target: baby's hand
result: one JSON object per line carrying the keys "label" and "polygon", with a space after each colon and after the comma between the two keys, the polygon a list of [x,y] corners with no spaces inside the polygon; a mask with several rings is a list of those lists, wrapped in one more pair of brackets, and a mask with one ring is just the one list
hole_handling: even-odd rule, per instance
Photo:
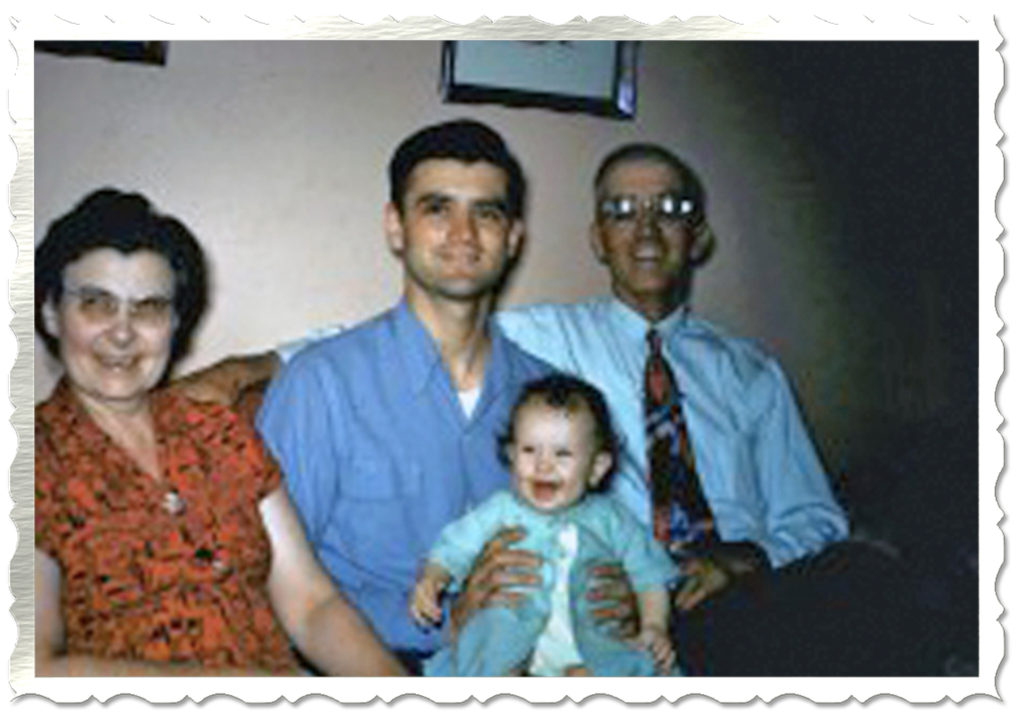
{"label": "baby's hand", "polygon": [[666,631],[660,628],[650,627],[643,627],[635,640],[637,644],[651,652],[657,669],[661,674],[666,675],[671,671],[676,661],[674,648],[671,640]]}
{"label": "baby's hand", "polygon": [[439,600],[440,594],[444,590],[446,583],[435,577],[423,576],[415,586],[410,601],[410,613],[414,621],[421,626],[437,625],[442,621],[443,613]]}

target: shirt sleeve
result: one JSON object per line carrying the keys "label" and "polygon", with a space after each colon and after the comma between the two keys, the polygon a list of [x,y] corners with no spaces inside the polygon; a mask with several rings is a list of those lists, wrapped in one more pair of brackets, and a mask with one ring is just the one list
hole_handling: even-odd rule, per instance
{"label": "shirt sleeve", "polygon": [[578,368],[567,341],[562,323],[563,319],[551,305],[538,305],[504,310],[496,314],[496,321],[503,334],[523,350],[532,355],[543,360],[559,371],[577,373]]}
{"label": "shirt sleeve", "polygon": [[337,456],[337,435],[344,435],[340,413],[342,387],[330,376],[330,368],[325,359],[306,353],[287,365],[270,386],[257,419],[258,430],[282,472],[291,498],[303,522],[309,541],[315,545],[320,543],[335,501],[340,481],[339,472],[345,464],[342,456]]}
{"label": "shirt sleeve", "polygon": [[256,502],[258,503],[278,489],[281,484],[281,473],[277,462],[268,450],[259,436],[251,427],[246,427],[251,434],[248,438],[247,449],[250,453],[250,461],[256,481]]}
{"label": "shirt sleeve", "polygon": [[769,383],[770,397],[763,414],[756,420],[754,455],[758,481],[767,512],[766,523],[767,535],[757,542],[766,550],[773,567],[779,567],[802,557],[819,552],[829,543],[844,540],[849,532],[847,517],[834,498],[829,481],[806,429],[787,379],[778,363],[771,359],[758,381]]}
{"label": "shirt sleeve", "polygon": [[173,398],[175,415],[180,412],[184,417],[184,422],[174,429],[175,434],[181,432],[189,447],[205,444],[231,448],[220,449],[215,454],[217,462],[215,471],[223,473],[226,480],[230,480],[239,492],[239,497],[257,504],[277,489],[282,481],[277,463],[266,448],[250,419],[230,407],[209,403],[198,403],[172,389],[166,393]]}
{"label": "shirt sleeve", "polygon": [[654,538],[651,532],[646,528],[626,509],[613,500],[608,500],[608,509],[612,514],[612,527],[615,532],[613,545],[618,546],[620,551],[620,560],[629,577],[634,590],[638,592],[659,588],[664,588],[679,578],[678,568],[661,545]]}
{"label": "shirt sleeve", "polygon": [[478,555],[486,544],[504,525],[507,493],[499,492],[458,519],[445,526],[430,552],[429,560],[442,566],[452,575],[452,584],[457,587],[466,579]]}

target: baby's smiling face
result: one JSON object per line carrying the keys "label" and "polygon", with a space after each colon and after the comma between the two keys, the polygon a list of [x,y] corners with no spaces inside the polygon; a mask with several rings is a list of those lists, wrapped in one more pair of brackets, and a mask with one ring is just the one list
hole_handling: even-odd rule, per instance
{"label": "baby's smiling face", "polygon": [[542,512],[555,512],[572,506],[582,498],[588,489],[596,487],[610,467],[612,459],[608,452],[598,450],[594,419],[585,407],[571,408],[554,408],[540,400],[526,402],[516,413],[513,437],[507,449],[515,491],[526,501]]}

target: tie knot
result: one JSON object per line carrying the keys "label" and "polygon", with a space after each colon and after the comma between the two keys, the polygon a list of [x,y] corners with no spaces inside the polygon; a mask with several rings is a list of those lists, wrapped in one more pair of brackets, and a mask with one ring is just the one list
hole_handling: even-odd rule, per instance
{"label": "tie knot", "polygon": [[650,352],[656,355],[661,353],[661,338],[656,329],[650,329],[647,334],[647,340]]}

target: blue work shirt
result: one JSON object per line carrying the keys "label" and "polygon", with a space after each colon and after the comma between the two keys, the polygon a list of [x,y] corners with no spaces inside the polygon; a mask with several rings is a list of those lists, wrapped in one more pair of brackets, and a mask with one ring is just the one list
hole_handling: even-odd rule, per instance
{"label": "blue work shirt", "polygon": [[433,338],[403,300],[396,308],[327,340],[310,345],[291,360],[270,387],[258,418],[258,428],[283,470],[288,489],[319,560],[351,603],[366,617],[383,641],[394,649],[432,652],[442,645],[442,629],[422,629],[409,617],[408,598],[419,568],[444,526],[509,483],[508,473],[498,459],[498,438],[506,428],[512,406],[524,384],[551,372],[551,367],[510,343],[495,326],[491,331],[492,347],[479,400],[468,419]]}

